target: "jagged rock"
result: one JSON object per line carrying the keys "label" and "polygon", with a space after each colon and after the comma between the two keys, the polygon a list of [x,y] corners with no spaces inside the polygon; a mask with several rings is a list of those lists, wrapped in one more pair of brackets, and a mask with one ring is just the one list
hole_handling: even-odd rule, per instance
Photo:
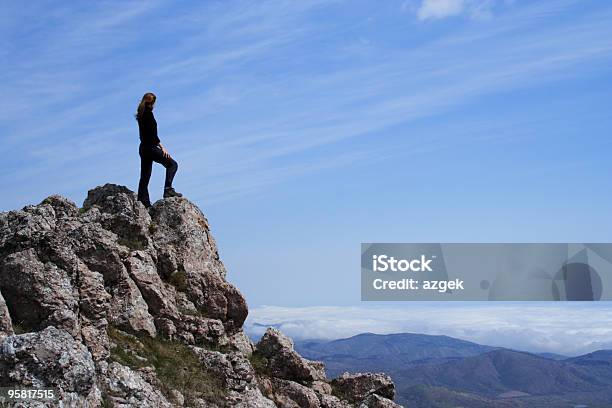
{"label": "jagged rock", "polygon": [[68,273],[51,262],[44,263],[39,260],[36,251],[32,248],[13,253],[0,260],[0,289],[11,312],[11,316],[14,324],[18,324],[28,330],[40,330],[49,325],[60,327],[70,332],[73,336],[77,336],[79,331],[77,291]]}
{"label": "jagged rock", "polygon": [[90,190],[83,204],[83,210],[89,210],[94,209],[98,211],[87,211],[85,217],[87,220],[99,222],[107,229],[117,234],[125,245],[133,249],[145,248],[150,245],[149,237],[149,229],[151,222],[151,218],[147,210],[142,203],[138,201],[135,193],[123,186],[111,184],[107,184]]}
{"label": "jagged rock", "polygon": [[67,219],[75,217],[78,215],[78,208],[75,203],[59,195],[52,195],[43,200],[42,205],[50,205],[53,209],[55,214],[55,218],[59,220]]}
{"label": "jagged rock", "polygon": [[157,316],[166,317],[175,320],[179,319],[179,313],[176,306],[176,291],[174,287],[162,281],[157,271],[153,260],[149,254],[143,251],[133,251],[130,256],[125,262],[130,276],[135,282],[148,305],[150,312]]}
{"label": "jagged rock", "polygon": [[315,392],[310,388],[292,381],[274,378],[272,380],[273,398],[277,405],[282,408],[320,408],[320,401]]}
{"label": "jagged rock", "polygon": [[332,389],[331,385],[327,382],[323,381],[314,381],[311,385],[310,387],[315,391],[320,394],[330,394],[332,393]]}
{"label": "jagged rock", "polygon": [[240,394],[232,393],[228,399],[228,401],[232,407],[237,408],[277,408],[276,404],[271,400],[263,396],[260,390],[256,388],[252,389],[248,389],[241,393]]}
{"label": "jagged rock", "polygon": [[332,395],[320,394],[319,397],[321,405],[321,408],[353,408],[354,406],[345,400],[341,400],[337,397]]}
{"label": "jagged rock", "polygon": [[228,341],[230,346],[232,349],[240,352],[246,356],[251,356],[255,348],[252,342],[246,334],[241,330],[229,337]]}
{"label": "jagged rock", "polygon": [[146,333],[153,337],[156,335],[156,330],[153,317],[149,313],[147,304],[133,280],[126,277],[111,289],[113,300],[110,313],[113,324],[121,328],[129,331]]}
{"label": "jagged rock", "polygon": [[256,346],[257,353],[266,359],[266,365],[272,376],[294,381],[303,382],[308,382],[320,380],[325,381],[326,378],[323,363],[318,361],[312,361],[302,358],[298,353],[294,351],[293,341],[278,330],[273,328],[268,328],[266,332]]}
{"label": "jagged rock", "polygon": [[332,380],[332,387],[342,395],[344,395],[353,402],[358,402],[373,394],[377,394],[380,396],[393,400],[395,395],[395,388],[391,379],[388,375],[381,373],[359,373],[353,374],[345,372],[337,378]]}
{"label": "jagged rock", "polygon": [[149,383],[145,381],[141,375],[129,368],[114,362],[108,366],[105,378],[107,389],[106,398],[111,401],[114,407],[172,407],[170,403],[159,390],[154,389]]}
{"label": "jagged rock", "polygon": [[68,406],[97,406],[101,403],[100,392],[95,381],[95,368],[93,359],[85,346],[78,342],[66,331],[50,326],[39,332],[8,336],[0,344],[0,386],[14,386],[18,385],[36,388],[53,387],[59,390],[61,400],[73,402]]}
{"label": "jagged rock", "polygon": [[159,273],[165,278],[175,282],[178,290],[186,293],[189,299],[204,316],[221,320],[229,332],[234,332],[241,328],[248,313],[246,302],[240,292],[232,285],[225,281],[226,270],[219,258],[216,244],[209,231],[208,221],[197,207],[184,198],[173,198],[156,202],[151,209],[154,228],[152,232],[153,243],[157,252]]}
{"label": "jagged rock", "polygon": [[27,206],[18,211],[11,211],[7,213],[0,213],[0,252],[1,254],[19,250],[23,246],[28,247],[37,237],[46,232],[53,231],[56,225],[55,210],[49,205],[40,205],[38,206]]}
{"label": "jagged rock", "polygon": [[5,300],[0,292],[0,342],[5,337],[14,333],[11,320],[8,309],[6,305]]}
{"label": "jagged rock", "polygon": [[380,396],[376,394],[371,394],[363,400],[359,406],[359,408],[402,408],[401,406],[386,398]]}
{"label": "jagged rock", "polygon": [[197,347],[190,347],[199,358],[203,366],[208,372],[212,372],[220,377],[228,389],[235,391],[244,391],[250,384],[254,384],[255,373],[249,362],[243,354],[235,352],[225,354],[220,352],[207,350]]}
{"label": "jagged rock", "polygon": [[207,318],[201,316],[184,314],[179,322],[176,322],[179,332],[178,337],[185,339],[187,344],[202,344],[222,346],[227,346],[227,338],[225,334],[225,329],[222,322],[220,320]]}
{"label": "jagged rock", "polygon": [[[333,385],[355,405],[332,394],[322,363],[304,359],[294,350],[292,341],[277,330],[270,328],[255,347],[241,328],[249,312],[245,299],[237,289],[225,280],[226,273],[206,218],[199,209],[185,198],[161,199],[148,211],[126,187],[107,184],[89,191],[82,209],[63,197],[55,195],[20,210],[0,213],[0,386],[56,387],[61,398],[57,406],[70,407],[159,407],[182,406],[203,407],[230,406],[242,408],[302,407],[344,408],[355,407],[392,407],[393,385],[388,378],[379,375],[337,379]],[[203,393],[180,382],[181,373],[197,372],[201,366],[202,373],[212,373],[210,389]]]}

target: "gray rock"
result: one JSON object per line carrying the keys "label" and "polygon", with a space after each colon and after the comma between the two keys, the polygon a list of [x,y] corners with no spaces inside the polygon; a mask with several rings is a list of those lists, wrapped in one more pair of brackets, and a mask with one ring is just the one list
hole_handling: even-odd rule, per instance
{"label": "gray rock", "polygon": [[157,335],[153,316],[149,313],[147,304],[137,286],[126,274],[120,282],[111,288],[111,294],[113,298],[110,313],[111,322],[119,328],[138,333],[145,333],[153,337]]}
{"label": "gray rock", "polygon": [[255,388],[249,388],[240,393],[232,392],[228,400],[232,407],[237,408],[276,408],[277,406],[273,401],[267,398],[263,395],[259,389]]}
{"label": "gray rock", "polygon": [[222,379],[227,389],[240,392],[245,390],[250,385],[255,383],[255,373],[249,362],[243,354],[235,352],[225,354],[220,352],[207,350],[197,347],[192,347],[193,352],[198,356],[204,368],[209,372],[213,373]]}
{"label": "gray rock", "polygon": [[18,211],[11,211],[7,213],[0,213],[0,254],[18,251],[24,247],[27,247],[42,234],[46,232],[53,231],[56,225],[55,211],[51,205],[40,205],[38,206],[27,206]]}
{"label": "gray rock", "polygon": [[396,403],[389,399],[380,396],[376,394],[371,394],[363,400],[359,406],[359,408],[402,408],[402,406]]}
{"label": "gray rock", "polygon": [[59,195],[51,195],[42,201],[40,205],[49,205],[53,208],[55,215],[55,219],[61,220],[73,218],[78,215],[78,208],[75,203]]}
{"label": "gray rock", "polygon": [[[185,198],[161,199],[148,211],[126,187],[107,184],[90,190],[82,209],[63,197],[55,195],[20,210],[0,213],[0,386],[56,387],[59,391],[59,407],[99,407],[102,403],[120,407],[167,407],[174,406],[217,407],[216,402],[195,398],[190,388],[171,389],[160,379],[169,374],[157,358],[168,358],[168,351],[193,352],[200,360],[202,373],[212,373],[221,380],[223,391],[214,397],[225,398],[223,404],[243,408],[302,407],[347,408],[353,405],[332,395],[321,362],[305,360],[294,350],[292,341],[277,330],[269,329],[255,348],[241,328],[249,310],[241,292],[229,283],[207,220],[199,209]],[[392,407],[393,385],[388,377],[362,374],[356,377],[342,377],[333,383],[349,400],[364,407]],[[193,346],[187,350],[174,341]],[[250,361],[257,362],[257,373]],[[181,363],[170,357],[172,364]]]}
{"label": "gray rock", "polygon": [[94,362],[90,353],[85,346],[78,342],[66,331],[50,326],[39,332],[8,336],[0,344],[0,386],[11,386],[20,385],[36,388],[53,387],[58,389],[62,400],[71,401],[77,406],[96,406],[101,403],[99,390],[97,386]]}
{"label": "gray rock", "polygon": [[313,390],[319,394],[326,394],[328,395],[332,393],[332,388],[330,384],[328,382],[324,381],[314,381],[310,386]]}
{"label": "gray rock", "polygon": [[332,380],[332,387],[342,395],[347,395],[352,402],[359,402],[372,394],[376,394],[385,398],[393,400],[395,395],[395,389],[394,384],[388,375],[381,373],[357,373],[353,374],[345,372],[337,378]]}
{"label": "gray rock", "polygon": [[12,313],[13,324],[18,324],[27,330],[40,330],[47,326],[51,325],[62,328],[70,332],[73,336],[77,336],[79,330],[78,313],[78,293],[73,284],[73,279],[68,273],[51,262],[43,263],[33,248],[13,253],[0,260],[0,289]]}
{"label": "gray rock", "polygon": [[144,251],[133,251],[125,263],[130,276],[134,280],[147,304],[151,313],[157,317],[164,317],[178,321],[180,315],[176,305],[176,289],[171,285],[162,281],[158,273],[154,262],[150,255]]}
{"label": "gray rock", "polygon": [[355,407],[346,400],[342,400],[335,396],[331,395],[324,394],[320,394],[319,399],[321,404],[321,408],[352,408]]}
{"label": "gray rock", "polygon": [[243,354],[248,357],[251,356],[255,348],[252,342],[242,329],[229,337],[228,341],[231,348],[242,353]]}
{"label": "gray rock", "polygon": [[[143,249],[150,246],[149,233],[151,218],[143,204],[138,201],[135,193],[123,186],[107,184],[90,190],[83,204],[83,208],[86,212],[84,216],[88,221],[98,222],[105,228],[117,234],[120,238],[121,242],[132,249]],[[94,207],[97,211],[89,212]]]}
{"label": "gray rock", "polygon": [[315,392],[310,388],[292,381],[281,379],[272,379],[273,398],[279,408],[320,408],[320,401]]}
{"label": "gray rock", "polygon": [[152,238],[157,254],[159,274],[164,278],[175,282],[178,290],[187,294],[189,299],[204,316],[221,320],[229,332],[234,332],[240,329],[248,313],[246,302],[241,293],[232,285],[225,281],[226,270],[219,258],[216,243],[210,233],[208,221],[199,209],[185,198],[172,198],[156,202],[151,209],[153,224]]}
{"label": "gray rock", "polygon": [[6,305],[5,300],[0,292],[0,342],[5,337],[14,333],[11,320],[8,309]]}
{"label": "gray rock", "polygon": [[326,380],[324,368],[324,363],[317,361],[312,361],[302,358],[294,349],[293,341],[278,330],[273,328],[268,328],[266,332],[256,346],[257,353],[265,358],[266,366],[272,376],[299,382],[324,381]]}
{"label": "gray rock", "polygon": [[105,384],[107,388],[107,398],[112,402],[115,407],[161,407],[171,407],[172,405],[160,391],[144,380],[141,374],[117,363],[113,362],[108,367],[105,377]]}

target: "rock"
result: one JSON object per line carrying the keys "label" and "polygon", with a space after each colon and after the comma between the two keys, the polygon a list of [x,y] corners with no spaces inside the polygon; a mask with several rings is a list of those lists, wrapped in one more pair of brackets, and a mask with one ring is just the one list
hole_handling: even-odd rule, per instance
{"label": "rock", "polygon": [[40,205],[50,205],[53,209],[55,214],[55,218],[59,220],[67,219],[76,217],[78,214],[78,208],[75,203],[59,195],[51,195],[42,201]]}
{"label": "rock", "polygon": [[229,332],[234,332],[240,329],[248,313],[246,302],[240,292],[232,285],[225,281],[226,270],[219,258],[216,244],[210,233],[208,221],[197,207],[184,198],[173,198],[156,202],[151,209],[153,228],[152,236],[158,259],[158,272],[166,279],[173,281],[178,290],[187,294],[189,299],[204,316],[221,320]]}
{"label": "rock", "polygon": [[352,408],[355,406],[344,400],[340,400],[338,397],[330,395],[322,394],[319,397],[321,405],[321,408]]}
{"label": "rock", "polygon": [[0,290],[12,313],[11,317],[14,324],[18,324],[26,330],[40,330],[47,326],[52,325],[69,331],[73,336],[77,336],[80,328],[77,316],[78,312],[78,295],[71,276],[65,271],[57,267],[54,263],[48,262],[44,263],[39,260],[36,252],[33,248],[13,253],[0,260]]}
{"label": "rock", "polygon": [[172,402],[179,406],[184,406],[185,400],[184,396],[183,395],[180,391],[174,389],[170,391],[171,397]]}
{"label": "rock", "polygon": [[281,379],[272,379],[273,398],[277,405],[282,408],[319,408],[320,404],[319,399],[313,390],[305,386],[292,381]]}
{"label": "rock", "polygon": [[5,337],[14,333],[11,320],[8,309],[6,305],[5,300],[0,292],[0,342]]}
{"label": "rock", "polygon": [[240,330],[229,337],[228,341],[230,346],[232,349],[240,352],[249,358],[251,356],[255,348],[252,342],[249,338],[244,332],[245,331]]}
{"label": "rock", "polygon": [[[98,222],[106,229],[110,230],[120,237],[121,243],[132,249],[143,249],[150,246],[149,233],[151,218],[143,204],[138,201],[135,193],[123,186],[107,184],[90,190],[83,204],[83,208],[86,212],[84,216],[88,221]],[[89,212],[94,207],[97,211]]]}
{"label": "rock", "polygon": [[261,391],[256,388],[252,389],[248,389],[240,394],[230,395],[228,402],[235,408],[277,408],[276,404],[271,400],[262,395]]}
{"label": "rock", "polygon": [[125,330],[138,333],[146,333],[153,337],[157,336],[153,317],[149,313],[147,304],[137,286],[126,274],[120,282],[111,288],[111,294],[113,298],[110,313],[112,323],[118,327]]}
{"label": "rock", "polygon": [[272,328],[268,328],[266,332],[256,346],[257,353],[266,359],[266,366],[272,376],[294,381],[303,382],[308,382],[320,380],[325,381],[325,375],[324,366],[322,362],[308,360],[301,357],[294,349],[292,340],[284,335],[279,330]]}
{"label": "rock", "polygon": [[359,408],[402,408],[402,406],[395,403],[393,401],[375,394],[371,394],[363,400],[359,406]]}
{"label": "rock", "polygon": [[18,251],[23,247],[29,247],[38,237],[46,232],[53,231],[56,225],[55,210],[49,205],[40,205],[38,206],[27,206],[19,211],[11,211],[7,213],[0,213],[0,254],[8,253]]}
{"label": "rock", "polygon": [[77,406],[97,406],[101,403],[99,390],[96,383],[96,375],[94,362],[89,352],[85,346],[78,342],[66,331],[50,326],[39,332],[8,336],[0,344],[0,386],[24,386],[36,388],[52,387],[57,388],[62,400],[71,401]]}
{"label": "rock", "polygon": [[174,287],[162,281],[158,273],[153,260],[147,252],[141,251],[133,251],[129,257],[125,262],[130,277],[134,280],[147,304],[151,313],[156,316],[169,318],[174,320],[178,320],[180,315],[177,309],[176,303],[176,291]]}
{"label": "rock", "polygon": [[161,199],[148,211],[126,187],[106,183],[89,191],[81,209],[65,198],[55,195],[20,210],[0,213],[0,386],[53,387],[58,389],[61,407],[168,407],[172,406],[215,407],[219,405],[243,408],[301,407],[345,408],[352,407],[393,407],[393,385],[386,376],[363,374],[336,379],[333,386],[356,405],[333,395],[321,362],[304,359],[294,350],[292,341],[277,330],[270,328],[255,347],[241,328],[248,314],[247,303],[239,290],[229,283],[207,220],[199,209],[185,198]]}
{"label": "rock", "polygon": [[331,382],[332,386],[339,394],[347,396],[351,402],[358,402],[363,400],[371,394],[375,394],[393,400],[395,395],[395,388],[391,379],[388,375],[381,373],[361,373],[351,374],[346,372]]}
{"label": "rock", "polygon": [[243,391],[250,385],[254,383],[255,373],[249,362],[243,354],[235,352],[226,354],[220,352],[207,350],[197,347],[192,347],[192,349],[199,358],[204,368],[209,372],[213,373],[221,378],[228,389],[235,391]]}
{"label": "rock", "polygon": [[172,407],[170,403],[159,390],[155,389],[147,382],[143,378],[140,374],[113,361],[108,367],[105,377],[105,384],[107,388],[106,396],[112,403],[114,407]]}
{"label": "rock", "polygon": [[328,394],[328,395],[332,393],[332,388],[330,384],[324,381],[314,381],[311,385],[310,387],[316,392],[320,394]]}

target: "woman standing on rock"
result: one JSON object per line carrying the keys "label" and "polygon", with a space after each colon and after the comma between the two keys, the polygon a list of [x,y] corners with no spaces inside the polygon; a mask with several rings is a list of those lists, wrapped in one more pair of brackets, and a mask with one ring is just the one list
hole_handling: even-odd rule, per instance
{"label": "woman standing on rock", "polygon": [[151,206],[148,190],[148,186],[152,171],[152,164],[155,162],[162,164],[166,169],[164,192],[163,198],[183,196],[174,190],[172,183],[178,168],[178,164],[170,155],[160,141],[157,134],[157,124],[152,111],[157,97],[153,93],[149,92],[144,94],[137,108],[136,118],[138,122],[140,139],[139,153],[141,161],[141,170],[138,191],[138,200],[142,202],[147,208]]}

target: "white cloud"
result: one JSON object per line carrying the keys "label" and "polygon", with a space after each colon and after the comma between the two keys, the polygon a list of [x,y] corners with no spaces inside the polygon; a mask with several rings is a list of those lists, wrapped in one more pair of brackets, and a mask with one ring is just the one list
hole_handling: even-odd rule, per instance
{"label": "white cloud", "polygon": [[[416,10],[417,17],[421,20],[435,20],[464,14],[473,19],[485,19],[491,17],[492,13],[492,8],[496,0],[423,0]],[[497,3],[511,4],[510,0],[497,0]]]}
{"label": "white cloud", "polygon": [[251,309],[245,330],[251,335],[257,337],[263,334],[267,326],[275,326],[293,338],[330,339],[343,338],[366,332],[383,334],[407,332],[449,336],[484,344],[536,352],[553,352],[568,355],[578,355],[599,349],[612,348],[612,306],[595,306],[579,304],[547,304],[543,303],[525,304],[476,304],[454,303],[450,306],[435,304],[416,304],[412,306],[386,307],[314,307],[292,308],[265,306]]}
{"label": "white cloud", "polygon": [[423,0],[422,5],[418,8],[417,13],[418,18],[422,20],[433,19],[439,19],[460,14],[464,11],[466,4],[465,0]]}

